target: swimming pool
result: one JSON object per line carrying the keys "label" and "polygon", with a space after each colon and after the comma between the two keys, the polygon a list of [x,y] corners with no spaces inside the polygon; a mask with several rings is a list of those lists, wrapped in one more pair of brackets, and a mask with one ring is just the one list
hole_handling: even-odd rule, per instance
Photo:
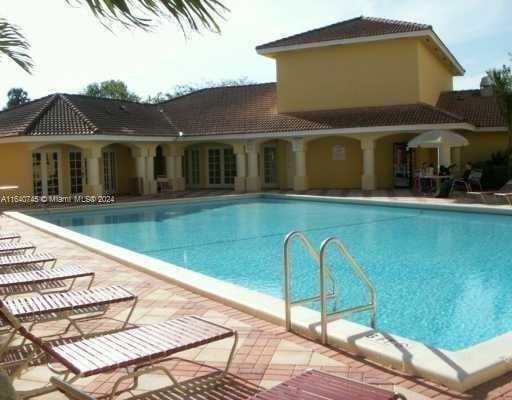
{"label": "swimming pool", "polygon": [[[278,297],[282,297],[282,244],[284,236],[291,230],[302,230],[318,246],[322,240],[331,235],[338,236],[364,268],[378,291],[378,329],[448,350],[459,350],[512,330],[512,260],[509,255],[512,220],[510,216],[394,207],[266,198],[262,197],[229,201],[197,202],[180,204],[114,208],[37,215],[38,218],[92,237],[188,268],[213,277]],[[292,288],[294,297],[303,297],[318,291],[317,273],[308,254],[296,246],[293,258]],[[344,263],[332,253],[329,262],[341,287],[341,307],[358,304],[368,294]],[[361,314],[353,318],[357,323],[369,324],[369,316]]]}

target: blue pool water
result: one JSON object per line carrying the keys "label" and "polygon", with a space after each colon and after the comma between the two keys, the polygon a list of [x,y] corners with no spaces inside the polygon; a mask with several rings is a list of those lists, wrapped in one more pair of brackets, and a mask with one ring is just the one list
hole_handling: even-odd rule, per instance
{"label": "blue pool water", "polygon": [[[284,236],[292,230],[304,230],[317,247],[327,236],[338,235],[364,268],[378,290],[378,329],[450,350],[458,350],[512,330],[512,259],[511,255],[512,217],[484,214],[437,211],[417,209],[264,198],[136,207],[44,215],[39,218],[84,234],[230,282],[282,298],[282,244]],[[307,253],[297,245],[294,249],[292,287],[294,298],[315,294],[318,288],[317,271]],[[368,295],[348,267],[333,251],[329,256],[329,262],[341,287],[341,307],[354,305],[366,299]],[[351,319],[364,324],[369,324],[368,315],[358,315]]]}

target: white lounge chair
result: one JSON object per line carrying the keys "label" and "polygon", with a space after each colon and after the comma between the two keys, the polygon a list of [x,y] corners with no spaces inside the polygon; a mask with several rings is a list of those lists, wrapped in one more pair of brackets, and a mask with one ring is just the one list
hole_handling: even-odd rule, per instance
{"label": "white lounge chair", "polygon": [[504,186],[497,191],[481,191],[479,192],[471,191],[466,194],[480,197],[484,203],[488,203],[488,198],[493,196],[499,198],[506,200],[509,205],[512,205],[512,179],[508,180]]}

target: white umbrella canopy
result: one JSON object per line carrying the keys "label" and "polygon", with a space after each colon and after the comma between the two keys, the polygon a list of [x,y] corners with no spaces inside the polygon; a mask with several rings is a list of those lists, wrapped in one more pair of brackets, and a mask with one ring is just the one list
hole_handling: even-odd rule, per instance
{"label": "white umbrella canopy", "polygon": [[468,140],[463,136],[452,131],[444,130],[434,130],[422,133],[408,142],[408,147],[411,148],[421,147],[432,148],[437,148],[445,146],[448,147],[460,147],[469,145]]}
{"label": "white umbrella canopy", "polygon": [[407,143],[409,148],[415,148],[419,147],[426,148],[437,148],[438,152],[438,169],[442,166],[448,167],[452,164],[451,159],[451,147],[460,147],[469,145],[469,141],[461,135],[452,131],[446,130],[433,130],[422,133]]}

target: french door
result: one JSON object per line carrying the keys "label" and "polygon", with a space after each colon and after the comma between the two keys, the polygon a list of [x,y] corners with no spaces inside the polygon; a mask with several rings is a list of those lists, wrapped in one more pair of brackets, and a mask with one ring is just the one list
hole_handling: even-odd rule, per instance
{"label": "french door", "polygon": [[70,151],[69,154],[69,163],[70,185],[70,194],[82,194],[83,192],[85,181],[85,175],[84,160],[81,151]]}
{"label": "french door", "polygon": [[228,187],[234,185],[234,181],[236,176],[236,156],[231,148],[223,147],[213,147],[208,149],[208,186],[213,187]]}
{"label": "french door", "polygon": [[277,157],[277,150],[276,146],[272,145],[264,145],[263,148],[263,182],[264,186],[269,187],[277,187],[278,183]]}
{"label": "french door", "polygon": [[200,186],[200,149],[189,149],[185,151],[185,173],[186,185],[193,188],[196,188]]}
{"label": "french door", "polygon": [[60,195],[61,170],[61,156],[60,152],[52,151],[41,151],[32,153],[33,188],[34,195],[39,196]]}
{"label": "french door", "polygon": [[104,151],[103,154],[103,163],[104,171],[103,180],[104,190],[105,194],[114,194],[117,190],[117,182],[116,159],[116,155],[114,151]]}

